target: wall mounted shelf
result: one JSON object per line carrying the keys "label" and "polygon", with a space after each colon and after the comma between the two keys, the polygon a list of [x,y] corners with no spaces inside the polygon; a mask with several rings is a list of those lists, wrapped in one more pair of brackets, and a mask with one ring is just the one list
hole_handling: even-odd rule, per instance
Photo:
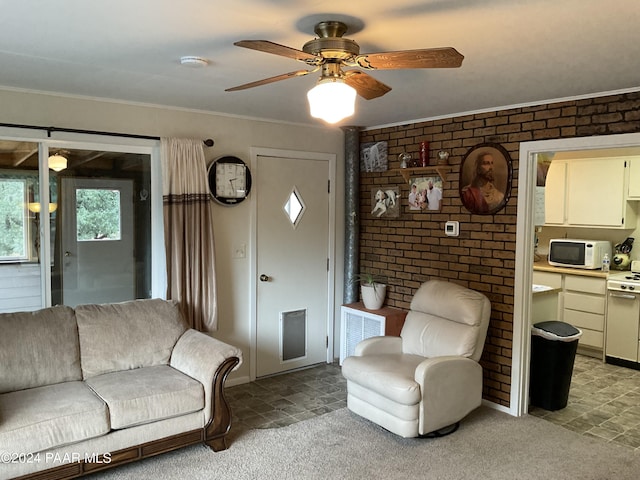
{"label": "wall mounted shelf", "polygon": [[435,165],[437,166],[417,167],[409,167],[405,168],[393,169],[394,172],[400,173],[407,183],[409,182],[411,177],[413,177],[435,173],[437,173],[444,181],[447,175],[452,169],[452,167],[443,165]]}

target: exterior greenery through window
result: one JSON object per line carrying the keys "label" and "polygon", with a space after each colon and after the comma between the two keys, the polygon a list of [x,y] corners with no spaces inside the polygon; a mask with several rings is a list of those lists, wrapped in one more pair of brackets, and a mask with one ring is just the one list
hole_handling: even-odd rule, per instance
{"label": "exterior greenery through window", "polygon": [[77,223],[77,241],[100,240],[104,239],[111,240],[118,240],[121,238],[120,221],[120,192],[116,190],[100,189],[76,189]]}
{"label": "exterior greenery through window", "polygon": [[27,258],[27,233],[28,233],[26,201],[26,181],[18,179],[0,179],[0,199],[4,200],[0,204],[0,260],[21,260]]}

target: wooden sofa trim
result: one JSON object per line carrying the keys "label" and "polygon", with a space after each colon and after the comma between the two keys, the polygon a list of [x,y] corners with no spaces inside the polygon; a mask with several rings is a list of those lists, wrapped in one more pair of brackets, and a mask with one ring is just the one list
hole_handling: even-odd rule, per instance
{"label": "wooden sofa trim", "polygon": [[110,453],[110,459],[103,455],[99,456],[91,462],[81,461],[64,465],[18,477],[13,480],[62,480],[76,478],[91,473],[115,467],[160,454],[202,442],[215,451],[221,451],[227,448],[225,437],[231,428],[231,408],[224,394],[224,386],[226,379],[234,367],[239,364],[239,357],[230,357],[219,366],[213,378],[212,403],[211,421],[203,428],[181,433],[135,446],[130,447]]}

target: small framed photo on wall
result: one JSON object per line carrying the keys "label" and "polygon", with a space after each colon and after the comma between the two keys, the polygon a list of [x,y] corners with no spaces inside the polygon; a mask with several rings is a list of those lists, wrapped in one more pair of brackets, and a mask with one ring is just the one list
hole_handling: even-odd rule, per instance
{"label": "small framed photo on wall", "polygon": [[378,142],[374,142],[362,143],[360,151],[360,169],[364,172],[385,172],[388,168],[388,150],[386,141],[382,141]]}
{"label": "small framed photo on wall", "polygon": [[409,195],[408,197],[409,209],[413,211],[424,211],[429,212],[440,211],[442,207],[443,189],[443,182],[441,177],[437,175],[423,177],[411,178],[409,184]]}
{"label": "small framed photo on wall", "polygon": [[473,214],[487,215],[496,213],[504,207],[509,199],[511,191],[512,175],[512,162],[508,152],[500,144],[486,143],[471,148],[464,157],[460,168],[459,189],[460,198],[465,208]]}
{"label": "small framed photo on wall", "polygon": [[400,205],[400,188],[396,186],[380,186],[371,190],[371,203],[372,207],[371,214],[373,218],[395,218],[399,217]]}

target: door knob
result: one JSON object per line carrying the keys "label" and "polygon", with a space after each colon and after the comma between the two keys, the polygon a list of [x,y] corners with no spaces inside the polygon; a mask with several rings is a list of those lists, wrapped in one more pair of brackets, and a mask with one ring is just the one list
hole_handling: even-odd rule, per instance
{"label": "door knob", "polygon": [[270,281],[270,277],[269,276],[265,274],[261,274],[259,278],[261,282],[266,282]]}
{"label": "door knob", "polygon": [[64,256],[66,257],[70,257],[71,255],[72,254],[68,251],[65,251]]}

